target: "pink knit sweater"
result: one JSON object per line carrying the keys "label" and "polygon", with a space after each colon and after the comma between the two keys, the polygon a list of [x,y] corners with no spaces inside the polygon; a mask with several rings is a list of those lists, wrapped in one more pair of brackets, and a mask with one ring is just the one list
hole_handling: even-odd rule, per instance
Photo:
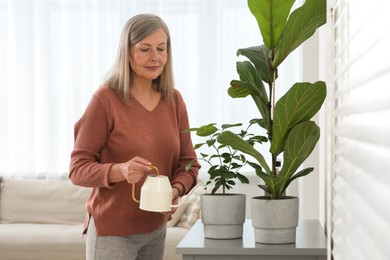
{"label": "pink knit sweater", "polygon": [[[125,105],[118,99],[110,88],[102,87],[96,91],[80,120],[75,125],[75,136],[74,149],[71,155],[71,160],[69,178],[76,185],[94,188],[87,202],[87,216],[84,227],[86,232],[90,214],[94,217],[97,235],[123,236],[151,232],[163,226],[168,219],[162,214],[144,211],[139,209],[139,205],[132,200],[131,195],[132,186],[125,181],[114,184],[108,183],[110,171],[113,164],[127,161],[136,156],[143,157],[157,167],[162,175],[167,175],[173,183],[181,183],[187,192],[195,185],[200,165],[196,162],[187,173],[184,168],[188,161],[196,159],[190,134],[181,132],[189,127],[188,117],[185,104],[179,92],[175,90],[174,99],[170,102],[162,98],[152,112],[147,110],[134,98],[130,105]],[[143,181],[136,184],[136,197],[139,198]]]}

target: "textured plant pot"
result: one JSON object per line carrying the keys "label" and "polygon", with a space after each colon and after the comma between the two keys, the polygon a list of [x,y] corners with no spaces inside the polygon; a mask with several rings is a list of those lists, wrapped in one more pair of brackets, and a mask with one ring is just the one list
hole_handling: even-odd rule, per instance
{"label": "textured plant pot", "polygon": [[246,198],[245,194],[201,194],[201,218],[204,225],[204,234],[205,238],[218,239],[231,239],[242,238],[243,232],[243,224],[245,221],[245,216]]}
{"label": "textured plant pot", "polygon": [[260,196],[251,198],[251,206],[252,224],[254,228],[256,243],[275,244],[283,244],[294,243],[296,239],[296,227],[298,226],[299,204],[299,199],[296,197],[291,197],[287,196],[282,199],[272,200],[265,196]]}

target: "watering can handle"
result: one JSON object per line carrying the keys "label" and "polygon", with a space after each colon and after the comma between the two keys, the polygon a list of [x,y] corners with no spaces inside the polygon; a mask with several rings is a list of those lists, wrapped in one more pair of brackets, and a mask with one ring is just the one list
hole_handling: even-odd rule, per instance
{"label": "watering can handle", "polygon": [[[132,197],[133,201],[138,202],[136,203],[140,203],[140,200],[136,199],[135,196],[135,184],[137,183],[133,183],[132,186]],[[149,168],[154,169],[156,171],[156,175],[159,175],[159,171],[157,167],[152,165],[153,166],[149,166]]]}

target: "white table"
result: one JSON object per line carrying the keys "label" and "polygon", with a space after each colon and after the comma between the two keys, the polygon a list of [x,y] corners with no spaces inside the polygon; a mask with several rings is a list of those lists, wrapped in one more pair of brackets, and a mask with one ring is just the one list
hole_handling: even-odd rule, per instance
{"label": "white table", "polygon": [[250,219],[245,221],[244,226],[243,239],[220,240],[204,238],[203,225],[199,219],[192,228],[178,245],[176,249],[177,253],[183,255],[183,260],[239,260],[243,259],[248,260],[254,259],[259,260],[326,260],[327,248],[326,236],[318,220],[301,220],[297,228],[296,238],[296,242],[292,244],[274,245],[256,243],[254,237],[254,230]]}

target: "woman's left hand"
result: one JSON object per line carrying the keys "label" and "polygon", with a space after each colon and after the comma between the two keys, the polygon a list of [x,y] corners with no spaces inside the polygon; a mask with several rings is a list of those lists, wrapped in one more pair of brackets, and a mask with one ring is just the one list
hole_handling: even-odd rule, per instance
{"label": "woman's left hand", "polygon": [[[177,205],[179,202],[179,198],[180,200],[179,194],[177,189],[173,188],[172,195],[172,205]],[[172,207],[171,214],[174,214],[176,212],[177,208],[178,207]]]}

